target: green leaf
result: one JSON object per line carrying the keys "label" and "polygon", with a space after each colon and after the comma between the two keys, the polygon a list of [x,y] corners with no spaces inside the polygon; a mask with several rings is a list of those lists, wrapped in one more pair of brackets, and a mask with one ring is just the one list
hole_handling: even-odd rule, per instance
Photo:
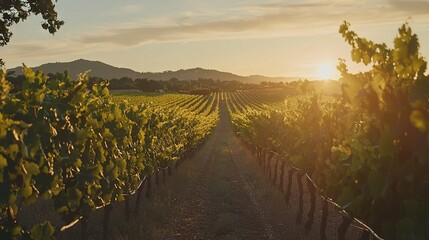
{"label": "green leaf", "polygon": [[353,61],[357,63],[360,63],[361,61],[362,56],[360,50],[356,49],[353,49],[352,52],[352,56],[351,56]]}
{"label": "green leaf", "polygon": [[31,186],[27,185],[25,187],[21,189],[21,193],[24,198],[27,198],[31,196],[33,191]]}
{"label": "green leaf", "polygon": [[102,96],[106,96],[109,95],[109,91],[107,87],[104,87],[102,91]]}
{"label": "green leaf", "polygon": [[111,141],[114,137],[112,133],[111,133],[109,129],[105,128],[103,134],[102,133],[103,138],[104,138],[109,141]]}
{"label": "green leaf", "polygon": [[30,174],[34,176],[36,176],[40,173],[40,169],[38,165],[36,163],[30,162],[25,162],[24,164],[26,171]]}
{"label": "green leaf", "polygon": [[371,59],[369,55],[368,54],[364,54],[362,58],[364,64],[367,65],[371,63]]}
{"label": "green leaf", "polygon": [[0,156],[0,169],[2,169],[7,166],[7,162],[6,158],[4,158],[1,154]]}
{"label": "green leaf", "polygon": [[82,193],[79,189],[75,188],[72,188],[68,190],[68,195],[70,198],[71,199],[79,201],[82,197]]}
{"label": "green leaf", "polygon": [[114,118],[117,120],[120,120],[122,117],[122,113],[118,106],[115,105],[113,111]]}
{"label": "green leaf", "polygon": [[422,132],[425,132],[427,128],[427,123],[424,114],[419,110],[415,110],[411,113],[410,120],[412,124],[412,125]]}
{"label": "green leaf", "polygon": [[52,226],[50,222],[47,221],[47,222],[42,223],[34,226],[32,227],[30,235],[32,239],[37,240],[39,240],[52,239],[55,231],[53,226]]}
{"label": "green leaf", "polygon": [[45,95],[42,90],[40,90],[36,92],[35,95],[35,101],[38,103],[42,103],[45,97]]}

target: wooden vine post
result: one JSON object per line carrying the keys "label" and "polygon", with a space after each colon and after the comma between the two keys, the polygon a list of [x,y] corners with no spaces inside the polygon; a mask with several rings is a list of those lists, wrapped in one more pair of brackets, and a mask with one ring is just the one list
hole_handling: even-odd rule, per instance
{"label": "wooden vine post", "polygon": [[303,172],[299,172],[297,175],[298,188],[299,196],[298,201],[299,199],[299,209],[297,215],[296,223],[299,225],[300,225],[302,221],[303,209],[303,195],[304,193],[303,188],[302,179],[305,174]]}
{"label": "wooden vine post", "polygon": [[314,217],[316,204],[316,189],[313,183],[310,179],[311,178],[307,178],[307,187],[309,191],[310,195],[310,203],[311,203],[309,212],[308,213],[308,220],[305,225],[305,230],[306,234],[310,232],[314,221]]}

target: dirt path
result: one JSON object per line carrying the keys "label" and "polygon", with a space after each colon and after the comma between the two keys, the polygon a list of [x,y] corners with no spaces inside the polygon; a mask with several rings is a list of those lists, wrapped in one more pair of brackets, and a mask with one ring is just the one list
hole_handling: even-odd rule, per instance
{"label": "dirt path", "polygon": [[[272,187],[267,178],[258,168],[253,156],[243,145],[233,132],[225,103],[221,101],[220,110],[220,121],[214,133],[192,161],[196,164],[198,173],[193,181],[187,186],[185,194],[178,196],[173,204],[173,215],[160,231],[159,239],[184,239],[291,239],[320,239],[319,227],[320,223],[320,213],[322,206],[321,198],[317,198],[316,213],[311,231],[305,233],[303,225],[296,224],[296,218],[298,210],[298,188],[295,180],[292,185],[292,192],[289,205],[285,204],[284,195]],[[341,216],[330,209],[326,233],[327,239],[337,239],[337,229],[341,222]],[[305,223],[309,206],[309,194],[304,192],[304,206],[303,223]],[[350,228],[345,239],[359,239],[361,232],[355,229]]]}
{"label": "dirt path", "polygon": [[249,182],[246,170],[239,161],[239,157],[249,157],[249,153],[243,147],[232,131],[229,117],[224,101],[220,107],[220,121],[215,131],[203,148],[192,161],[198,162],[200,169],[196,180],[188,186],[187,193],[177,199],[177,206],[174,211],[174,215],[161,231],[160,239],[280,239],[285,227],[273,225],[275,222],[262,206],[260,193],[255,192],[255,187],[253,183]]}

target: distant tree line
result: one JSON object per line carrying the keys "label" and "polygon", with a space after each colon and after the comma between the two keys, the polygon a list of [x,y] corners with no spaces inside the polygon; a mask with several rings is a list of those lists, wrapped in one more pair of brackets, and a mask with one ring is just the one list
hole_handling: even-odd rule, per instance
{"label": "distant tree line", "polygon": [[[183,92],[199,94],[207,94],[211,92],[226,91],[248,90],[265,89],[271,89],[275,88],[282,89],[295,89],[304,83],[309,81],[306,80],[287,83],[281,82],[262,82],[258,84],[252,83],[246,83],[238,81],[227,81],[201,78],[197,80],[181,80],[174,78],[167,80],[132,79],[127,77],[125,77],[118,79],[113,79],[109,80],[109,90],[124,90],[133,89],[140,90],[144,92],[157,92],[161,91],[168,92]],[[98,81],[102,81],[100,78]]]}
{"label": "distant tree line", "polygon": [[[225,81],[209,79],[187,80],[181,80],[174,78],[167,80],[132,79],[128,77],[116,78],[107,80],[97,77],[89,77],[88,85],[89,89],[94,84],[105,81],[109,82],[109,90],[138,90],[144,92],[159,92],[182,93],[198,94],[202,95],[209,94],[212,92],[227,91],[248,90],[275,89],[283,89],[292,92],[304,92],[309,88],[320,88],[321,83],[317,81],[313,81],[303,80],[291,82],[262,82],[258,84],[235,81]],[[15,76],[13,72],[8,72],[9,76],[6,78],[15,86],[15,89],[20,89],[25,79],[23,75]],[[55,74],[48,74],[48,77],[53,78],[59,78],[62,73]],[[323,81],[323,84],[331,84],[327,81]],[[334,81],[331,85],[338,85]]]}
{"label": "distant tree line", "polygon": [[[139,90],[145,92],[181,92],[195,94],[209,94],[210,92],[225,91],[233,91],[240,90],[255,89],[259,88],[259,84],[253,84],[245,83],[237,81],[225,81],[209,79],[187,80],[180,80],[176,78],[172,78],[169,80],[160,80],[136,79],[132,79],[128,77],[124,77],[119,79],[112,79],[108,80],[110,84],[109,85],[109,90],[123,90],[132,89]],[[96,81],[103,81],[100,79],[93,79]]]}

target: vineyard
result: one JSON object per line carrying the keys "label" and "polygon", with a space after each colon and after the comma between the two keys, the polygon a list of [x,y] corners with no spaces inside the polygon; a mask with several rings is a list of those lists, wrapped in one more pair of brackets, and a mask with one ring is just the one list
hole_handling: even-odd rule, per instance
{"label": "vineyard", "polygon": [[[170,170],[173,163],[177,165],[184,156],[192,154],[212,131],[218,120],[218,99],[214,94],[208,97],[184,95],[168,95],[150,98],[146,96],[110,96],[106,87],[102,84],[87,88],[85,75],[75,81],[64,75],[59,79],[51,79],[39,72],[26,68],[25,75],[27,80],[18,94],[9,94],[11,86],[7,81],[3,72],[0,79],[1,106],[0,125],[0,170],[1,222],[0,233],[1,239],[48,239],[81,221],[82,227],[82,238],[86,238],[88,229],[87,220],[95,209],[104,208],[106,213],[104,225],[106,237],[108,233],[108,228],[110,205],[116,202],[125,201],[133,194],[141,195],[141,190],[145,181],[151,181],[151,176],[155,176],[158,181],[160,171]],[[49,222],[42,222],[28,229],[23,228],[18,220],[20,209],[29,207],[42,199],[51,201],[65,224],[55,227]]]}
{"label": "vineyard", "polygon": [[[345,22],[340,28],[343,38],[351,47],[352,61],[368,66],[369,71],[361,73],[349,73],[345,60],[339,60],[341,94],[323,94],[308,81],[301,81],[288,88],[212,92],[206,95],[169,93],[155,94],[136,92],[109,92],[107,82],[91,85],[84,73],[74,80],[65,73],[51,77],[24,66],[25,80],[19,90],[8,81],[6,70],[0,74],[0,239],[60,239],[65,231],[79,227],[81,239],[91,239],[90,217],[102,211],[102,239],[110,239],[113,206],[121,203],[127,224],[139,213],[143,195],[150,199],[153,182],[159,188],[161,175],[164,180],[181,166],[188,164],[186,175],[190,180],[185,192],[174,192],[175,205],[156,237],[162,239],[321,239],[429,239],[429,79],[426,60],[420,55],[417,37],[406,23],[400,28],[392,49],[357,36]],[[48,203],[60,220],[38,219],[29,224],[24,213],[37,210],[41,202]],[[126,233],[133,239],[133,233]]]}
{"label": "vineyard", "polygon": [[[258,100],[255,107],[245,108],[255,104],[254,99],[232,95],[229,106],[235,131],[256,155],[260,166],[265,169],[275,185],[285,194],[285,201],[289,202],[291,185],[295,176],[299,187],[299,209],[296,221],[299,225],[303,219],[303,211],[304,179],[311,203],[304,231],[311,231],[315,214],[316,194],[321,195],[325,205],[322,210],[322,222],[320,228],[320,239],[328,239],[325,233],[328,204],[334,205],[343,216],[342,224],[338,228],[338,239],[346,239],[346,232],[351,225],[362,229],[361,239],[378,238],[393,239],[429,239],[429,205],[428,191],[429,187],[428,122],[428,89],[429,77],[425,75],[427,64],[418,52],[419,46],[416,36],[407,25],[401,27],[393,49],[388,49],[385,44],[377,44],[359,37],[344,22],[339,31],[352,47],[352,57],[355,62],[371,66],[371,71],[355,74],[348,73],[346,63],[342,59],[338,67],[342,75],[341,81],[343,96],[339,98],[323,96],[309,89],[304,96],[286,98],[285,106],[262,109]],[[288,181],[285,189],[283,179],[287,175]]]}

